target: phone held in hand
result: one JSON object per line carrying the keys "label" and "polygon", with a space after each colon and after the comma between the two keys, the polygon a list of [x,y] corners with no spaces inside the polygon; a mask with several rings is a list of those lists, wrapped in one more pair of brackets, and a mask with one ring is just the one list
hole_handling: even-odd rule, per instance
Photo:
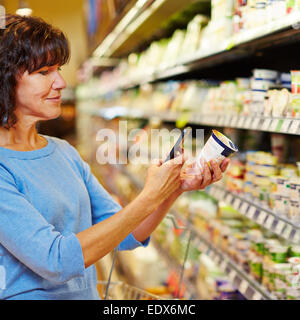
{"label": "phone held in hand", "polygon": [[192,130],[192,128],[191,127],[187,127],[183,130],[182,131],[180,136],[178,139],[170,152],[168,156],[164,162],[166,162],[172,159],[173,159],[183,153],[184,147],[184,140],[191,134]]}

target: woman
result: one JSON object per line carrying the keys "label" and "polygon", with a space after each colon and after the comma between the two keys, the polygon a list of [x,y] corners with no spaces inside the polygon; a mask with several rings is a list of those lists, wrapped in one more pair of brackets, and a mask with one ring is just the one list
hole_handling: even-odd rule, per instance
{"label": "woman", "polygon": [[88,165],[80,157],[76,150],[64,140],[38,134],[36,127],[37,122],[57,118],[61,111],[60,105],[61,91],[66,85],[60,74],[60,67],[69,60],[69,46],[64,34],[39,18],[25,17],[9,15],[6,19],[6,28],[0,31],[0,237],[0,264],[5,270],[4,288],[0,288],[0,299],[99,299],[96,287],[97,276],[93,264],[116,247],[120,250],[127,250],[148,244],[150,235],[161,221],[172,204],[183,191],[188,190],[203,189],[209,184],[220,179],[229,162],[225,161],[219,166],[212,162],[212,174],[206,163],[203,175],[196,176],[188,182],[180,176],[183,162],[172,160],[163,164],[154,164],[149,168],[144,188],[134,201],[124,208],[120,207],[109,195],[92,174]]}

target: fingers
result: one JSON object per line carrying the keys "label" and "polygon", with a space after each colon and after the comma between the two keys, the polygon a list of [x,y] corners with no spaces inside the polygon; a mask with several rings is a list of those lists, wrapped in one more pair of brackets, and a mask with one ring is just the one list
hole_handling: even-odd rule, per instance
{"label": "fingers", "polygon": [[202,167],[204,168],[203,173],[203,178],[202,185],[205,186],[209,185],[212,181],[212,175],[210,169],[208,165],[208,163],[203,160],[201,161],[202,163]]}
{"label": "fingers", "polygon": [[186,160],[187,157],[183,154],[182,154],[178,156],[173,159],[170,160],[164,163],[163,165],[170,166],[180,167],[181,168],[184,164]]}
{"label": "fingers", "polygon": [[231,161],[227,158],[226,158],[221,162],[220,167],[221,171],[224,173],[226,170],[230,162]]}
{"label": "fingers", "polygon": [[162,165],[163,161],[164,160],[158,159],[154,159],[151,161],[151,165],[155,166],[159,166],[158,167]]}
{"label": "fingers", "polygon": [[222,177],[222,172],[219,165],[216,161],[212,160],[210,162],[211,167],[213,172],[212,173],[212,182],[214,182],[219,181]]}

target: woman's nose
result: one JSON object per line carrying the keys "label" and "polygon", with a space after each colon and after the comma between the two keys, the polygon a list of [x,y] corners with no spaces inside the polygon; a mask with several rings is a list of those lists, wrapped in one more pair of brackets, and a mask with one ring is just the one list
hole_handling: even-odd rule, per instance
{"label": "woman's nose", "polygon": [[52,87],[54,87],[52,88],[56,90],[58,89],[62,89],[66,88],[66,83],[64,79],[57,70],[55,77]]}

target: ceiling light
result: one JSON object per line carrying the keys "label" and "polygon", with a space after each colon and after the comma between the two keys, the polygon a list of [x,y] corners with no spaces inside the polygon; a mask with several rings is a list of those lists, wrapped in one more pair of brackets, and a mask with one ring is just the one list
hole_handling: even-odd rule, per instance
{"label": "ceiling light", "polygon": [[23,16],[29,16],[31,15],[33,11],[32,10],[29,6],[26,1],[22,0],[20,0],[19,3],[19,7],[16,11],[16,14]]}

